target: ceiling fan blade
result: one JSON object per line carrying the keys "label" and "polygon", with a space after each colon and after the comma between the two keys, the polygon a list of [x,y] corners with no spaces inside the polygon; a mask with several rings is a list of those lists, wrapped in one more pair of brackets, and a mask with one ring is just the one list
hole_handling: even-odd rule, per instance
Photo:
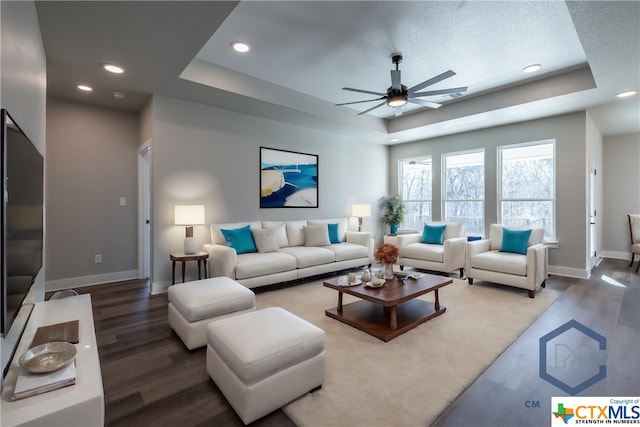
{"label": "ceiling fan blade", "polygon": [[386,101],[383,102],[373,107],[359,113],[358,114],[358,115],[362,115],[367,113],[386,104]]}
{"label": "ceiling fan blade", "polygon": [[381,96],[386,96],[386,93],[383,93],[370,91],[358,89],[346,87],[343,87],[345,88],[341,88],[344,90],[356,92],[369,94]]}
{"label": "ceiling fan blade", "polygon": [[412,97],[416,97],[436,95],[447,94],[455,93],[464,92],[469,88],[467,87],[458,87],[456,88],[451,88],[447,89],[435,90],[423,92],[413,93],[409,95]]}
{"label": "ceiling fan blade", "polygon": [[394,90],[400,91],[402,90],[401,79],[401,74],[400,70],[391,70],[391,82],[392,80],[391,88]]}
{"label": "ceiling fan blade", "polygon": [[408,98],[408,100],[407,101],[411,103],[420,105],[436,109],[441,107],[441,104],[436,103],[423,100],[414,98]]}
{"label": "ceiling fan blade", "polygon": [[376,101],[383,99],[385,99],[385,97],[381,97],[379,98],[371,99],[367,100],[351,102],[335,104],[336,106],[340,106],[353,104],[369,102]]}
{"label": "ceiling fan blade", "polygon": [[408,89],[408,93],[410,94],[426,87],[434,84],[453,76],[457,74],[451,70],[449,70],[441,74],[423,82]]}

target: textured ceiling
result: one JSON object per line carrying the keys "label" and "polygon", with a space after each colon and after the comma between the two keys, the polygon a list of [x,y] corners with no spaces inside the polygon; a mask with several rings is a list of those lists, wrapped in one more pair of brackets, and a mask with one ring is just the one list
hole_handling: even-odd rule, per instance
{"label": "textured ceiling", "polygon": [[[588,111],[604,135],[640,131],[640,97],[617,101],[616,92],[640,87],[640,2],[484,1],[388,2],[305,2],[213,2],[203,1],[157,2],[149,1],[37,2],[36,6],[47,58],[49,95],[138,112],[155,93],[280,121],[386,144],[394,137],[401,142],[577,111]],[[391,53],[398,51],[405,55],[400,67],[403,85],[411,86],[450,69],[458,74],[428,89],[469,86],[464,97],[434,96],[426,100],[444,103],[440,109],[403,107],[404,114],[396,118],[392,109],[384,105],[370,114],[356,115],[371,104],[337,107],[333,104],[368,99],[368,95],[342,91],[344,85],[383,93],[390,84]],[[98,64],[111,61],[126,67],[125,75],[107,76]],[[237,56],[228,45],[237,38],[251,43],[251,53]],[[523,66],[540,62],[543,68],[533,76],[522,73]],[[73,90],[77,83],[91,83],[95,90],[89,95]],[[125,100],[114,99],[112,91],[126,91]]]}
{"label": "textured ceiling", "polygon": [[[452,68],[456,75],[428,89],[468,86],[467,96],[502,87],[533,78],[521,71],[525,66],[537,63],[544,65],[538,76],[556,72],[588,62],[564,2],[402,2],[241,2],[196,56],[203,61],[334,103],[351,102],[375,97],[340,90],[345,86],[384,93],[390,85],[391,53],[402,52],[404,59],[400,66],[404,85],[410,87]],[[232,40],[245,40],[252,48],[249,54],[237,54],[228,46]],[[388,106],[369,113],[379,117],[393,117],[395,111]],[[446,102],[452,99],[448,94],[427,98],[435,102]],[[354,110],[363,111],[376,103],[351,106]],[[405,111],[417,109],[418,105],[406,105]]]}

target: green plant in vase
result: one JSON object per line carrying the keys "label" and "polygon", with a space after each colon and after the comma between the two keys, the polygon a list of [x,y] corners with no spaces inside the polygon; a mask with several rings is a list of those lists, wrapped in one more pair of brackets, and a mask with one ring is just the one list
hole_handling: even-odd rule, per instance
{"label": "green plant in vase", "polygon": [[381,202],[381,206],[383,210],[383,214],[381,219],[382,223],[389,226],[391,235],[396,235],[397,233],[398,225],[404,220],[404,210],[405,208],[401,198],[398,196],[392,196],[394,197],[383,198]]}

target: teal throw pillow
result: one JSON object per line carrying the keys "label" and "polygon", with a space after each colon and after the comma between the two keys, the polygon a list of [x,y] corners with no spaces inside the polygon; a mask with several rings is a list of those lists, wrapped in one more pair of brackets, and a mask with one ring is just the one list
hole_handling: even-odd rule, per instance
{"label": "teal throw pillow", "polygon": [[330,243],[334,244],[335,243],[341,243],[341,242],[338,231],[338,223],[334,223],[336,224],[328,224],[328,231]]}
{"label": "teal throw pillow", "polygon": [[502,252],[506,252],[515,253],[519,254],[526,255],[528,246],[528,242],[532,231],[531,229],[517,230],[503,228],[503,233],[502,242],[500,250]]}
{"label": "teal throw pillow", "polygon": [[257,252],[257,250],[249,224],[244,227],[233,229],[220,229],[225,239],[227,246],[235,249],[237,254]]}
{"label": "teal throw pillow", "polygon": [[424,227],[422,236],[421,243],[436,244],[442,245],[444,242],[444,236],[446,224],[440,225],[433,225],[425,224]]}

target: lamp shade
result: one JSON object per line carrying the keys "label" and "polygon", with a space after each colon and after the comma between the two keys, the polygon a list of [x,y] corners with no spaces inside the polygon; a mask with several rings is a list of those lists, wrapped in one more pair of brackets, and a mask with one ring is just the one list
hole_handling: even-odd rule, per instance
{"label": "lamp shade", "polygon": [[205,223],[205,209],[204,205],[175,205],[175,225],[201,225]]}
{"label": "lamp shade", "polygon": [[352,215],[355,217],[370,217],[371,215],[371,205],[369,204],[356,204],[352,205]]}

